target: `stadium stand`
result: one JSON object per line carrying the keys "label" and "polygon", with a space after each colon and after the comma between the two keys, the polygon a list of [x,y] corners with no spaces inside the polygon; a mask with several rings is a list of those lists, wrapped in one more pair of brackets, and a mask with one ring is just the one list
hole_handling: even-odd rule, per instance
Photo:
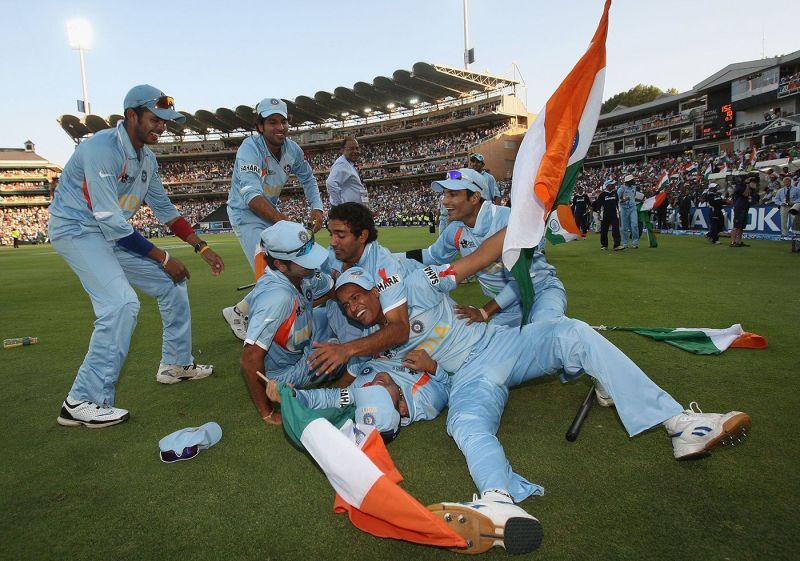
{"label": "stadium stand", "polygon": [[50,199],[50,189],[60,173],[61,168],[35,153],[34,142],[26,141],[23,148],[0,148],[0,245],[12,245],[12,231],[18,231],[20,243],[41,243],[47,239],[47,209]]}

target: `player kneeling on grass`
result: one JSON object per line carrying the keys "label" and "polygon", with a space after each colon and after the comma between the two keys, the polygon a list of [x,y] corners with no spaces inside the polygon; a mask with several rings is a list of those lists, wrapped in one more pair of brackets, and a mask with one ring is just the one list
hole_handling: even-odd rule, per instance
{"label": "player kneeling on grass", "polygon": [[50,207],[49,234],[53,246],[79,278],[92,303],[96,318],[89,348],[57,420],[60,425],[100,428],[123,422],[129,418],[128,410],[114,407],[116,383],[128,352],[139,309],[139,302],[132,285],[157,299],[163,325],[162,354],[156,381],[167,384],[206,377],[212,374],[213,366],[196,364],[192,355],[191,319],[186,280],[191,275],[184,264],[140,235],[127,221],[146,203],[160,222],[164,223],[180,238],[190,244],[209,266],[215,277],[224,271],[223,261],[195,232],[170,201],[158,176],[156,157],[146,145],[156,144],[168,121],[182,123],[186,118],[175,110],[172,98],[152,86],[142,85],[131,88],[124,100],[124,117],[115,128],[101,131],[79,145],[65,166]]}
{"label": "player kneeling on grass", "polygon": [[274,410],[271,401],[265,394],[257,373],[301,388],[325,379],[315,375],[307,363],[312,341],[326,341],[332,336],[324,308],[313,309],[313,300],[329,293],[333,285],[331,278],[316,271],[328,256],[328,251],[314,241],[314,236],[300,224],[283,220],[263,230],[260,242],[266,253],[267,266],[250,295],[250,317],[240,361],[242,371],[252,399],[261,417],[269,424],[281,424],[280,412]]}
{"label": "player kneeling on grass", "polygon": [[[684,409],[617,348],[583,322],[564,317],[564,291],[554,286],[536,296],[540,307],[532,314],[532,322],[521,329],[474,323],[455,317],[447,294],[468,276],[486,266],[484,259],[493,251],[495,260],[501,251],[504,231],[484,242],[478,251],[450,265],[425,267],[409,275],[406,280],[410,326],[409,343],[389,351],[391,356],[404,356],[406,366],[415,370],[435,371],[438,367],[452,373],[447,428],[466,458],[470,473],[482,496],[469,504],[442,503],[438,511],[447,522],[467,513],[497,528],[520,525],[528,529],[521,549],[538,547],[539,527],[525,511],[512,505],[534,494],[541,494],[543,489],[513,472],[496,434],[510,388],[532,379],[558,372],[566,379],[587,372],[601,385],[615,405],[625,428],[631,436],[662,423],[672,438],[674,458],[685,459],[707,455],[712,448],[744,435],[752,423],[745,413],[707,414]],[[383,320],[374,280],[363,270],[354,267],[342,274],[336,282],[337,296],[348,316],[377,330]],[[426,351],[435,362],[431,363],[420,350]],[[377,426],[382,433],[392,426]],[[376,419],[389,418],[383,415],[375,415]]]}

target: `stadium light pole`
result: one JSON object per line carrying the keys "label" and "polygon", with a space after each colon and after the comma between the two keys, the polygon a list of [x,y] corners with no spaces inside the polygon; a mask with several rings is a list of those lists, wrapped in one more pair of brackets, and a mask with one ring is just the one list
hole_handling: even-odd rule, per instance
{"label": "stadium light pole", "polygon": [[464,66],[465,70],[469,70],[470,56],[469,42],[468,19],[468,0],[463,0],[464,22]]}
{"label": "stadium light pole", "polygon": [[[83,51],[91,49],[92,45],[92,29],[90,25],[86,20],[80,19],[67,20],[67,28],[70,47],[74,50],[77,50],[79,54],[81,78],[83,95],[83,113],[89,115],[90,111],[85,73],[84,56]],[[77,110],[81,111],[80,103]]]}

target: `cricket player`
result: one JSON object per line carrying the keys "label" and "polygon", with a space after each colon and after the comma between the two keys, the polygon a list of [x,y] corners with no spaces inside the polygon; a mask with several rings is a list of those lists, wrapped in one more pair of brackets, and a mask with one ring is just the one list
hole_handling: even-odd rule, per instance
{"label": "cricket player", "polygon": [[[295,175],[303,186],[305,196],[311,207],[311,218],[314,234],[321,229],[323,221],[323,207],[317,183],[310,165],[305,159],[303,151],[298,144],[287,138],[289,128],[287,104],[282,100],[275,98],[264,98],[256,107],[256,127],[259,134],[247,138],[238,149],[234,165],[231,188],[228,199],[228,213],[233,229],[257,279],[265,269],[264,254],[260,252],[260,236],[264,229],[282,220],[289,220],[279,209],[279,197],[291,174]],[[223,315],[236,336],[243,340],[246,333],[249,301],[246,297],[236,305],[223,309]]]}
{"label": "cricket player", "polygon": [[[420,260],[424,265],[450,263],[459,255],[463,257],[472,253],[488,238],[507,226],[511,208],[498,206],[492,203],[485,178],[473,169],[448,170],[446,179],[432,182],[431,186],[434,191],[443,193],[443,200],[450,222],[433,244],[425,249],[405,252],[406,257]],[[456,305],[457,316],[473,322],[485,322],[491,320],[495,325],[520,326],[522,312],[517,282],[499,259],[487,268],[477,273],[476,277],[483,292],[490,300],[480,307]],[[541,251],[535,251],[533,257],[530,271],[535,295],[543,291],[548,284],[560,283],[555,274],[555,268],[549,265]]]}
{"label": "cricket player", "polygon": [[157,299],[163,325],[162,355],[156,378],[158,382],[169,384],[206,377],[212,374],[213,366],[196,364],[192,355],[191,318],[186,282],[190,273],[181,261],[149,242],[127,222],[146,202],[157,218],[191,246],[210,267],[215,277],[224,271],[223,261],[195,232],[170,201],[158,176],[156,157],[147,145],[156,144],[168,121],[183,123],[186,118],[174,109],[173,99],[151,85],[139,85],[130,90],[123,101],[124,117],[115,128],[100,131],[79,145],[65,166],[50,208],[49,233],[53,246],[79,278],[92,303],[96,318],[89,348],[56,421],[63,426],[107,427],[129,419],[128,410],[114,407],[116,383],[128,352],[139,309],[139,302],[132,286]]}
{"label": "cricket player", "polygon": [[250,318],[240,363],[250,395],[262,419],[269,424],[281,424],[280,413],[274,410],[272,403],[265,394],[257,373],[302,388],[319,381],[311,372],[307,361],[312,341],[321,340],[325,341],[332,337],[324,308],[313,309],[314,300],[330,292],[333,286],[332,278],[316,271],[329,254],[301,224],[283,220],[265,229],[261,235],[261,243],[266,255],[266,271],[258,280],[250,296]]}
{"label": "cricket player", "polygon": [[485,165],[485,160],[483,155],[477,152],[471,154],[469,158],[468,167],[480,174],[484,179],[487,185],[485,200],[498,206],[500,203],[501,194],[494,176],[484,169]]}

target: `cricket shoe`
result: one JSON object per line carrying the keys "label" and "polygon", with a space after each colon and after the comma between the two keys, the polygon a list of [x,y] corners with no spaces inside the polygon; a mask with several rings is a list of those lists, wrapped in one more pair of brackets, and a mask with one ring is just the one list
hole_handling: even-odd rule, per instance
{"label": "cricket shoe", "polygon": [[72,402],[68,396],[63,402],[59,417],[57,419],[58,424],[64,426],[77,426],[82,425],[92,428],[101,428],[110,426],[124,422],[129,418],[129,413],[126,409],[117,408],[106,405],[98,405],[90,401],[82,400]]}
{"label": "cricket shoe", "polygon": [[592,378],[594,384],[595,390],[595,396],[598,404],[603,407],[610,407],[614,406],[614,402],[613,398],[603,385],[602,385],[598,379]]}
{"label": "cricket shoe", "polygon": [[242,314],[236,306],[223,308],[222,314],[235,336],[243,342],[246,338],[248,323],[248,317]]}
{"label": "cricket shoe", "polygon": [[467,548],[455,548],[451,551],[470,554],[484,553],[495,546],[503,547],[509,554],[515,555],[529,553],[538,548],[542,540],[543,533],[541,522],[521,508],[509,502],[480,499],[475,495],[472,502],[456,503],[443,502],[427,506],[428,510],[445,522],[449,528],[464,538],[467,544]]}
{"label": "cricket shoe", "polygon": [[193,363],[185,366],[181,365],[169,365],[161,363],[157,373],[157,381],[164,384],[173,384],[181,382],[185,380],[193,380],[205,378],[211,375],[213,371],[213,365],[205,365]]}
{"label": "cricket shoe", "polygon": [[745,412],[733,411],[726,414],[704,413],[700,410],[696,402],[692,402],[688,409],[664,422],[664,426],[672,438],[673,446],[673,452],[675,459],[680,460],[703,457],[709,455],[711,449],[723,445],[737,445],[746,436],[752,425],[752,420]]}

